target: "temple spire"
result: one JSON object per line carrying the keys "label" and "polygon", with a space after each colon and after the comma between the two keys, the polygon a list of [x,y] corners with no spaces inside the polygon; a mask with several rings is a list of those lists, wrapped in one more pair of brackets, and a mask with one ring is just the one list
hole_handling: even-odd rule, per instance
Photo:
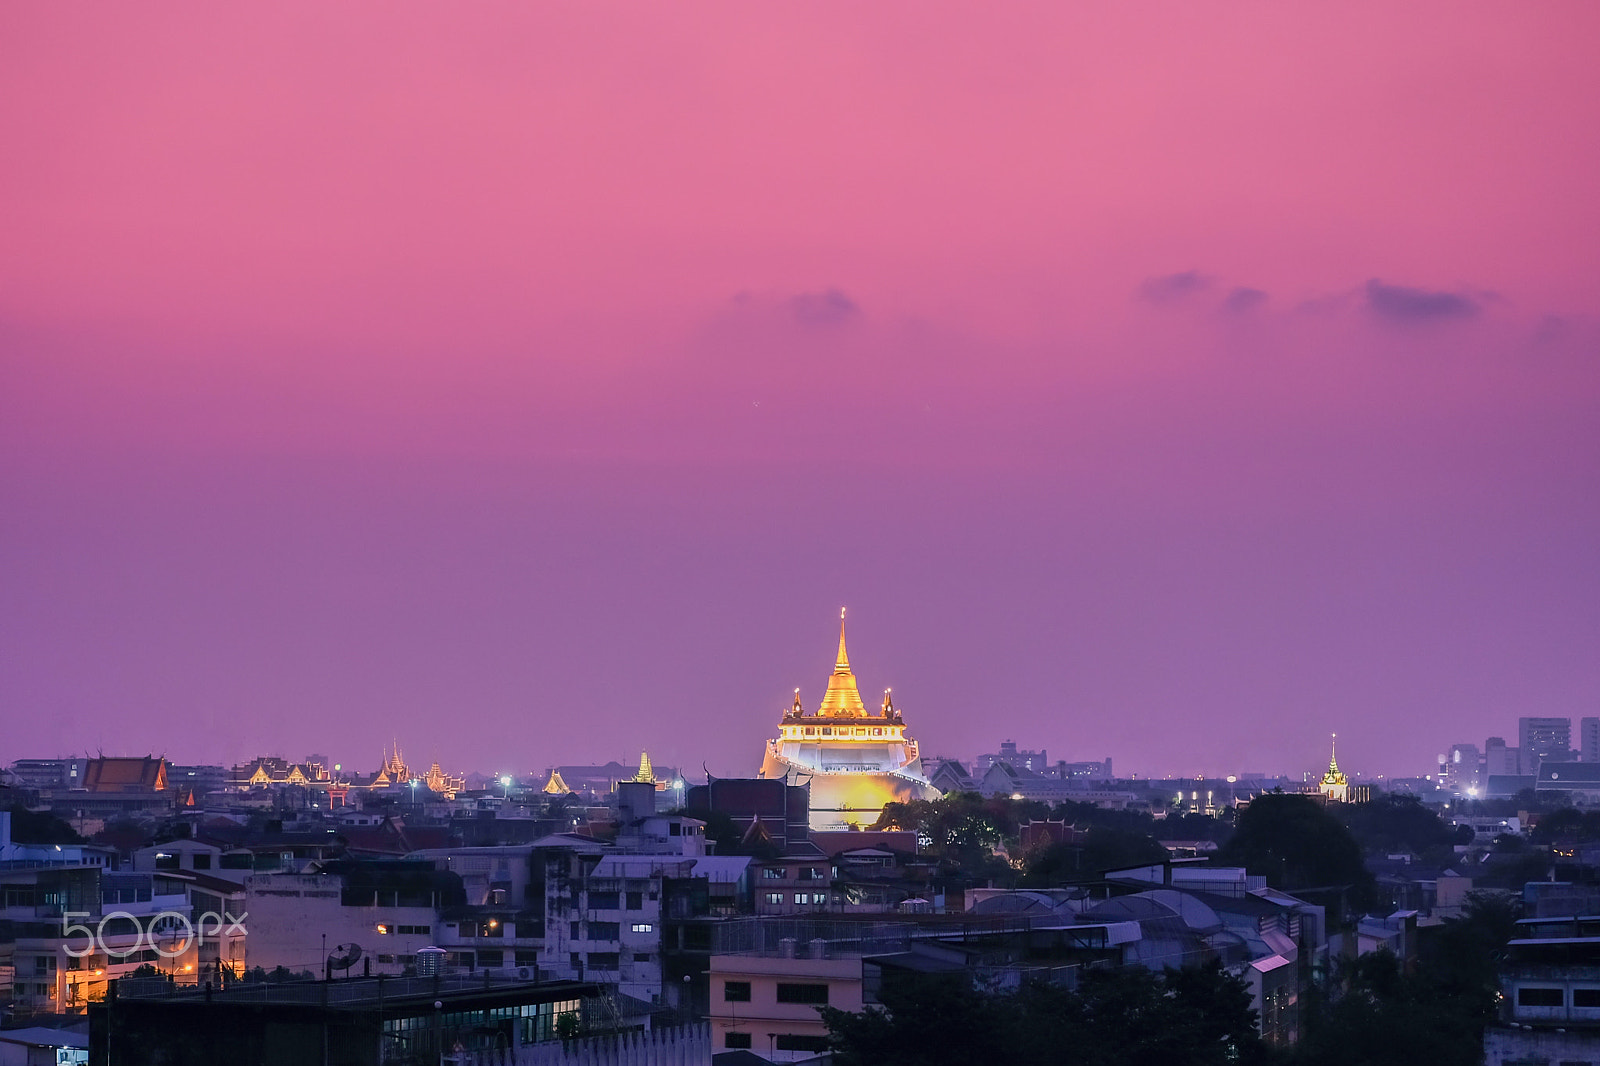
{"label": "temple spire", "polygon": [[639,769],[633,781],[644,783],[654,783],[656,780],[651,762],[647,752],[642,752]]}
{"label": "temple spire", "polygon": [[1332,734],[1329,775],[1338,775],[1338,769],[1336,757],[1336,743],[1337,733]]}
{"label": "temple spire", "polygon": [[855,677],[851,671],[847,655],[845,633],[845,610],[841,607],[840,622],[840,635],[835,667],[829,679],[827,691],[817,714],[822,717],[867,717],[868,713],[861,700]]}

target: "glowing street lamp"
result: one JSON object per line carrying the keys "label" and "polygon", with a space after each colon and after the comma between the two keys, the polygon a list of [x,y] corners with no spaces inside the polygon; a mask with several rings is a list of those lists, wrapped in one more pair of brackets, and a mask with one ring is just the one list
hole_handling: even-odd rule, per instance
{"label": "glowing street lamp", "polygon": [[509,788],[512,782],[512,777],[509,775],[502,775],[500,781],[504,790],[504,798],[509,799]]}

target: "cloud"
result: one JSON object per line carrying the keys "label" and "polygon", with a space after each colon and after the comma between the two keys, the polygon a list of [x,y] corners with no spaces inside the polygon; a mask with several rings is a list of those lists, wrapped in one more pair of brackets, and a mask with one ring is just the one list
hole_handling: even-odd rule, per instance
{"label": "cloud", "polygon": [[789,308],[796,320],[803,324],[829,326],[841,324],[852,320],[860,315],[860,308],[847,294],[835,287],[818,292],[796,294],[787,301]]}
{"label": "cloud", "polygon": [[1265,291],[1249,287],[1239,286],[1232,289],[1224,299],[1221,306],[1224,311],[1235,314],[1247,314],[1260,308],[1270,297]]}
{"label": "cloud", "polygon": [[1435,291],[1389,284],[1373,277],[1366,283],[1365,294],[1368,308],[1379,317],[1396,323],[1420,323],[1473,317],[1481,307],[1478,300],[1465,294],[1442,291]]}
{"label": "cloud", "polygon": [[1169,304],[1177,302],[1210,287],[1212,279],[1192,269],[1187,271],[1147,279],[1139,287],[1138,294],[1144,300],[1158,304]]}

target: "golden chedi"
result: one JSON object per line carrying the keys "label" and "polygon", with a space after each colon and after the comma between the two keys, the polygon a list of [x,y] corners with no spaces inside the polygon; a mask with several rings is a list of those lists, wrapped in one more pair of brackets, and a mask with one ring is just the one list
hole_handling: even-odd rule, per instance
{"label": "golden chedi", "polygon": [[908,734],[901,712],[893,705],[891,693],[886,688],[880,711],[872,712],[863,703],[847,655],[843,610],[835,665],[820,707],[808,714],[796,689],[794,702],[781,721],[778,736],[767,743],[762,776],[810,786],[811,827],[819,830],[871,825],[887,802],[937,798],[925,775],[916,741]]}

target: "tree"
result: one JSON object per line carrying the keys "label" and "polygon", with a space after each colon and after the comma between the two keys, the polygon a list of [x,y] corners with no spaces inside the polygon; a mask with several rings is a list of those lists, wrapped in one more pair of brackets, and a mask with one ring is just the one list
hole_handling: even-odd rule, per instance
{"label": "tree", "polygon": [[823,1008],[838,1066],[960,1066],[979,1061],[1003,1062],[1011,1066],[1220,1066],[1258,1063],[1263,1055],[1248,992],[1243,983],[1215,964],[1158,974],[1138,967],[1087,972],[1076,989],[1034,981],[1012,994],[975,991],[966,975],[906,975],[884,982],[880,996],[886,1010],[871,1008],[855,1013]]}
{"label": "tree", "polygon": [[1417,1066],[1476,1066],[1483,1061],[1482,1032],[1484,1024],[1494,1016],[1491,994],[1469,996],[1428,974],[1406,975],[1394,955],[1385,950],[1356,957],[1341,969],[1343,993],[1318,1002],[1307,1014],[1307,1037],[1292,1060],[1295,1066]]}
{"label": "tree", "polygon": [[1335,815],[1346,826],[1362,848],[1370,854],[1404,850],[1417,854],[1452,843],[1452,830],[1435,812],[1424,805],[1417,796],[1389,792],[1368,803],[1339,805]]}
{"label": "tree", "polygon": [[11,817],[11,835],[14,843],[36,845],[80,844],[85,841],[69,824],[48,811],[36,812],[18,804],[7,807]]}
{"label": "tree", "polygon": [[1088,829],[1084,843],[1061,843],[1050,845],[1028,858],[1022,883],[1027,887],[1050,887],[1076,881],[1095,879],[1108,870],[1164,862],[1168,857],[1168,851],[1150,836],[1133,831],[1095,826]]}
{"label": "tree", "polygon": [[1290,892],[1305,890],[1348,887],[1355,902],[1362,905],[1371,895],[1372,878],[1364,864],[1360,847],[1341,821],[1308,795],[1269,793],[1258,797],[1239,815],[1236,832],[1218,851],[1215,862],[1224,866],[1243,866],[1252,874],[1264,875],[1271,886]]}

